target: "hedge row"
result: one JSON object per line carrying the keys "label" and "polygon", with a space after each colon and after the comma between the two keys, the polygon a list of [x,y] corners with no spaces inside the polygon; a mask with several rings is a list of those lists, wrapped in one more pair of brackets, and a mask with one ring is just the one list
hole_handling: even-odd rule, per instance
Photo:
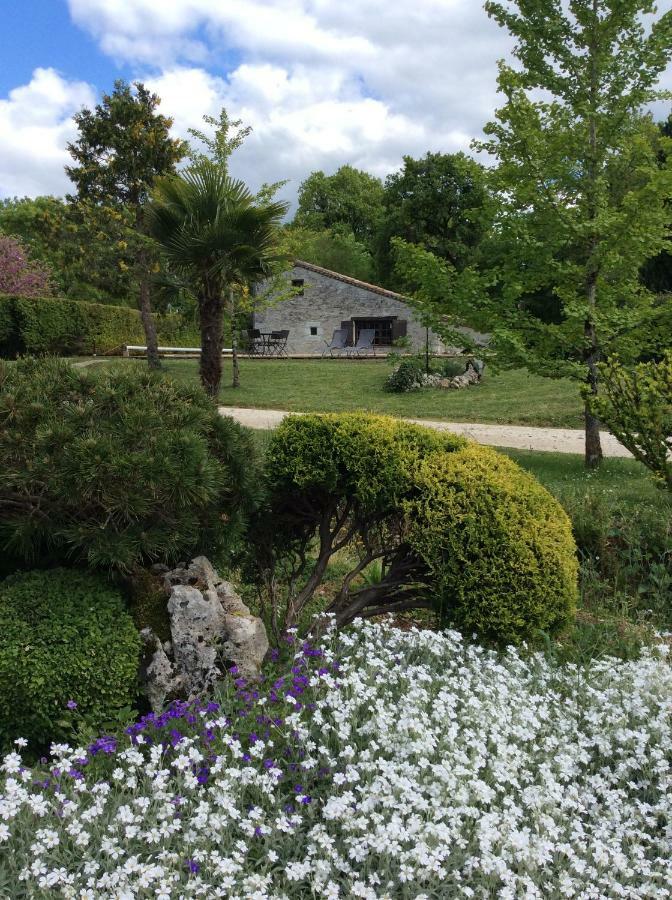
{"label": "hedge row", "polygon": [[[139,312],[131,308],[53,298],[28,298],[0,294],[0,356],[11,358],[21,354],[41,354],[45,353],[83,355],[109,352],[124,344],[145,344],[145,338]],[[156,317],[160,343],[177,344],[200,340],[193,331],[188,331],[177,316]]]}

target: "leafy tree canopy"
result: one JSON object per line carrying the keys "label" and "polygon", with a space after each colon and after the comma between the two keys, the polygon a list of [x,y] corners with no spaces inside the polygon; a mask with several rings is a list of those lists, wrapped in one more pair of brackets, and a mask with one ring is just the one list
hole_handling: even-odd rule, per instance
{"label": "leafy tree canopy", "polygon": [[337,227],[330,229],[315,230],[305,227],[293,225],[284,229],[282,239],[286,249],[286,256],[290,259],[300,259],[364,281],[374,281],[376,276],[374,262],[371,254],[365,245],[356,239],[352,232],[347,228]]}
{"label": "leafy tree canopy", "polygon": [[397,237],[422,247],[461,270],[474,260],[476,251],[491,222],[492,208],[484,169],[479,163],[464,154],[429,153],[419,160],[405,155],[403,169],[387,177],[384,197],[385,213],[380,245],[380,264],[382,278],[388,282],[392,274],[393,257],[390,240]]}
{"label": "leafy tree canopy", "polygon": [[171,119],[156,112],[161,100],[138,81],[132,86],[122,80],[116,80],[113,93],[104,95],[94,111],[84,108],[73,117],[79,132],[78,140],[66,146],[76,165],[66,167],[66,172],[76,188],[78,200],[86,200],[104,204],[124,204],[134,207],[144,203],[156,177],[174,171],[176,164],[185,156],[187,148],[184,142],[170,137]]}
{"label": "leafy tree canopy", "polygon": [[32,259],[20,240],[0,233],[0,293],[26,297],[42,297],[50,295],[53,290],[51,282],[51,272],[41,263]]}
{"label": "leafy tree canopy", "polygon": [[[498,272],[499,290],[492,294],[491,312],[498,347],[508,359],[548,373],[573,375],[587,383],[593,397],[599,390],[598,362],[614,351],[632,359],[647,345],[658,316],[654,296],[640,283],[641,266],[665,247],[669,221],[668,198],[672,196],[672,171],[659,163],[654,124],[643,108],[661,95],[656,85],[672,54],[672,13],[651,20],[655,7],[649,0],[544,0],[533,4],[523,0],[505,4],[488,0],[486,12],[514,36],[517,67],[500,63],[499,90],[506,102],[485,129],[487,139],[480,146],[499,161],[493,179],[501,206],[495,232],[501,241]],[[600,462],[599,424],[586,405],[586,463],[592,466]],[[543,317],[526,300],[549,290],[557,303],[556,315]]]}
{"label": "leafy tree canopy", "polygon": [[383,218],[384,211],[383,200],[384,190],[381,180],[349,165],[343,165],[330,177],[321,171],[313,172],[299,187],[299,202],[294,224],[316,230],[330,229],[344,226],[350,229],[356,239],[371,249]]}

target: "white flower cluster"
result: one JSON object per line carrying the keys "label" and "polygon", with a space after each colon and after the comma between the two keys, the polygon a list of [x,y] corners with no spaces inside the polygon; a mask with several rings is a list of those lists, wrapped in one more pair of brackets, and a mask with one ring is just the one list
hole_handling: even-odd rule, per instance
{"label": "white flower cluster", "polygon": [[[108,779],[62,779],[57,789],[40,787],[15,752],[4,759],[0,796],[0,897],[141,898],[376,898],[654,898],[672,898],[672,670],[666,658],[649,655],[631,663],[605,659],[586,668],[555,668],[543,655],[499,654],[466,644],[457,633],[409,632],[359,623],[324,650],[327,662],[341,661],[337,680],[329,667],[312,670],[310,690],[315,702],[289,706],[281,728],[248,747],[225,717],[200,716],[215,742],[206,749],[195,736],[181,739],[174,748],[119,745]],[[76,766],[83,749],[54,748],[61,769]],[[281,747],[289,736],[303,749],[288,768]],[[210,775],[205,783],[196,773],[208,761]]]}

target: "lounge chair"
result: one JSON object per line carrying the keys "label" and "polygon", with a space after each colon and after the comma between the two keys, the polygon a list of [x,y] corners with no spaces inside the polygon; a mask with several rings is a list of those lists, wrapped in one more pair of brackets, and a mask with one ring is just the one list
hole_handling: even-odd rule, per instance
{"label": "lounge chair", "polygon": [[335,352],[340,352],[347,349],[347,338],[348,334],[347,330],[343,328],[339,328],[334,330],[331,342],[324,340],[325,348],[322,354],[322,358],[328,354],[333,357]]}
{"label": "lounge chair", "polygon": [[349,351],[348,355],[351,356],[353,355],[358,357],[366,355],[370,352],[375,356],[375,329],[362,329],[359,333],[356,344],[348,349]]}

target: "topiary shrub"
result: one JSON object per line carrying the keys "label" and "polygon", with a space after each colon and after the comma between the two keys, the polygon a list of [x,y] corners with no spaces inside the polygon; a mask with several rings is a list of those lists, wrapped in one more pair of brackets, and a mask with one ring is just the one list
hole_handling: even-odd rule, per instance
{"label": "topiary shrub", "polygon": [[112,568],[127,572],[153,561],[173,563],[197,553],[227,552],[235,548],[254,498],[257,480],[254,449],[248,433],[230,419],[222,417],[200,388],[186,386],[152,374],[143,368],[84,372],[56,359],[42,359],[0,364],[0,557],[12,558],[25,568],[73,559],[94,568]]}
{"label": "topiary shrub", "polygon": [[55,569],[14,575],[0,583],[0,697],[0,744],[5,750],[17,736],[27,738],[36,749],[53,740],[69,739],[72,729],[84,724],[93,728],[101,727],[134,701],[140,649],[139,636],[119,594],[99,576],[65,569]]}
{"label": "topiary shrub", "polygon": [[[340,626],[358,617],[425,607],[438,610],[444,619],[494,642],[517,642],[535,637],[541,631],[555,634],[571,617],[577,595],[577,564],[570,522],[560,506],[546,490],[508,458],[451,434],[441,433],[388,418],[349,414],[288,418],[274,434],[267,452],[268,502],[253,529],[254,564],[264,575],[263,589],[273,611],[275,631],[296,623],[321,584],[333,555],[346,549],[351,562],[329,607]],[[375,580],[365,577],[374,561],[381,569]]]}
{"label": "topiary shrub", "polygon": [[472,444],[452,454],[435,454],[422,462],[416,476],[421,498],[406,505],[410,524],[408,542],[430,571],[438,610],[443,620],[466,633],[474,632],[489,641],[512,643],[533,639],[540,631],[554,635],[572,620],[577,598],[578,564],[570,520],[552,495],[538,481],[509,458],[486,447]]}

